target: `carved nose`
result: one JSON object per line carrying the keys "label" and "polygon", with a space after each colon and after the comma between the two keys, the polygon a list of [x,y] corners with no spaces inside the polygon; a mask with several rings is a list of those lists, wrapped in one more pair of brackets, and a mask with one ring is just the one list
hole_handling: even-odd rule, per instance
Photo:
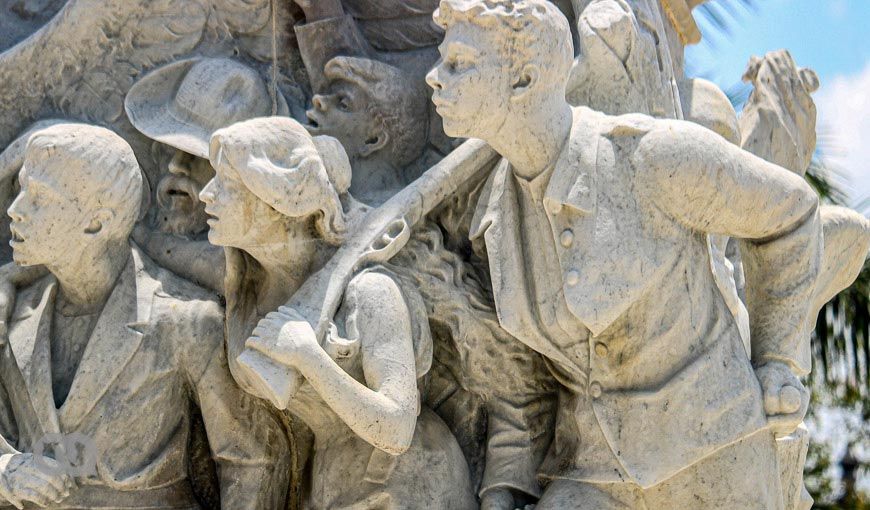
{"label": "carved nose", "polygon": [[318,94],[312,98],[312,103],[315,109],[319,111],[326,111],[326,102],[323,96]]}
{"label": "carved nose", "polygon": [[7,211],[8,216],[15,222],[19,222],[23,220],[23,217],[16,211],[18,210],[14,208],[14,203]]}
{"label": "carved nose", "polygon": [[438,67],[435,67],[426,75],[425,79],[427,84],[433,89],[437,90],[441,90],[442,86],[440,82],[437,77],[437,73]]}
{"label": "carved nose", "polygon": [[18,212],[19,203],[21,196],[20,194],[12,203],[7,210],[7,215],[14,221],[19,222],[23,220],[23,216]]}
{"label": "carved nose", "polygon": [[171,174],[185,176],[190,176],[189,159],[186,154],[178,150],[168,165],[168,169]]}

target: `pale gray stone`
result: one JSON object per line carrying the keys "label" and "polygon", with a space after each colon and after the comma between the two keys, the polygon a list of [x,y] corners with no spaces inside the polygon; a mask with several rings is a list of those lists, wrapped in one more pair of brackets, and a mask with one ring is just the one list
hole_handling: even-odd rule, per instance
{"label": "pale gray stone", "polygon": [[[0,498],[32,508],[308,508],[312,509],[423,508],[808,508],[802,477],[808,439],[801,424],[809,399],[798,377],[809,372],[809,332],[820,308],[856,277],[870,248],[870,221],[849,209],[822,206],[802,178],[815,147],[815,76],[780,51],[752,61],[744,78],[756,87],[740,120],[724,93],[709,81],[683,76],[683,48],[701,38],[691,12],[702,0],[157,0],[23,0],[0,10],[0,64],[0,197],[11,216],[0,228],[13,248],[1,253],[0,294],[0,339],[4,339],[0,392]],[[95,472],[65,463],[77,446],[94,462]]]}

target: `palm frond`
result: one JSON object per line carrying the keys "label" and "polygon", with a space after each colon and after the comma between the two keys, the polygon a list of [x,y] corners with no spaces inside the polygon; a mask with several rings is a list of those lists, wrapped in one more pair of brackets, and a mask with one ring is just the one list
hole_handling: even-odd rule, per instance
{"label": "palm frond", "polygon": [[717,42],[731,35],[734,27],[738,24],[743,17],[753,12],[757,6],[757,0],[711,0],[702,4],[695,9],[695,15],[703,35],[702,43],[714,48]]}

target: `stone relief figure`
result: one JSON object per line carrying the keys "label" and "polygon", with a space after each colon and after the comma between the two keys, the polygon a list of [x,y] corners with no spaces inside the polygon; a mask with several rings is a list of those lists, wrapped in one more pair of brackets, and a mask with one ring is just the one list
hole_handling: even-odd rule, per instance
{"label": "stone relief figure", "polygon": [[216,130],[246,119],[274,114],[288,115],[288,106],[279,92],[273,104],[267,85],[253,69],[229,59],[217,58],[195,58],[176,62],[160,68],[141,79],[131,88],[125,99],[126,112],[133,126],[147,137],[172,149],[172,156],[156,187],[156,231],[152,234],[144,227],[138,230],[136,237],[148,254],[164,266],[197,283],[222,293],[224,276],[223,250],[209,243],[206,238],[207,226],[204,205],[198,198],[202,187],[213,178],[214,172],[208,160],[208,139]]}
{"label": "stone relief figure", "polygon": [[764,57],[752,57],[742,79],[753,86],[753,90],[740,116],[741,147],[765,159],[802,175],[809,166],[816,146],[816,108],[811,96],[819,87],[819,78],[813,70],[806,68],[799,68],[789,53],[784,50],[767,53]]}
{"label": "stone relief figure", "polygon": [[[549,442],[553,387],[539,357],[499,327],[484,270],[461,254],[467,251],[467,233],[476,196],[484,180],[479,178],[469,183],[425,223],[414,227],[413,238],[389,267],[407,285],[418,288],[427,308],[436,349],[425,400],[452,428],[472,469],[472,479],[484,499],[484,508],[495,487],[534,499],[541,494],[534,474]],[[298,1],[306,20],[295,27],[299,49],[309,74],[314,94],[306,128],[313,134],[337,137],[347,152],[353,169],[350,191],[355,198],[372,207],[379,206],[445,156],[439,117],[433,111],[423,77],[438,56],[433,45],[407,45],[405,51],[384,51],[384,46],[370,43],[371,35],[357,14],[366,2]],[[400,2],[404,7],[369,6],[365,9],[397,14],[412,7],[417,14],[427,12],[428,23],[438,2]],[[432,41],[440,40],[441,28],[429,22],[437,36]],[[418,33],[410,24],[404,29],[410,37]],[[503,372],[493,373],[488,366],[503,366]]]}
{"label": "stone relief figure", "polygon": [[[340,0],[300,1],[306,22],[295,27],[300,52],[310,78],[313,92],[312,107],[307,113],[310,131],[315,134],[324,134],[337,138],[348,152],[354,171],[351,191],[356,198],[368,204],[378,205],[408,184],[422,172],[444,156],[431,142],[430,134],[441,129],[430,124],[438,119],[430,113],[429,92],[422,77],[438,57],[434,47],[440,37],[432,39],[428,46],[408,52],[377,50],[368,42],[356,18],[348,14]],[[429,10],[418,7],[413,9],[419,13],[428,12],[430,16],[437,2],[426,0],[420,4],[431,3]]]}
{"label": "stone relief figure", "polygon": [[[262,397],[262,392],[243,366],[234,366],[237,355],[246,349],[265,355],[280,366],[298,371],[305,379],[286,408],[310,427],[315,437],[311,468],[309,508],[411,508],[421,505],[434,508],[475,508],[465,457],[445,424],[420,402],[420,385],[431,364],[432,342],[421,298],[415,289],[404,286],[384,267],[367,268],[350,281],[326,345],[321,348],[310,325],[290,308],[281,307],[340,241],[359,215],[359,207],[347,193],[351,178],[349,161],[338,143],[329,137],[312,138],[301,124],[287,117],[249,120],[214,133],[209,154],[217,175],[200,193],[210,219],[209,241],[227,249],[227,292],[228,350],[234,375],[243,388]],[[279,343],[260,340],[277,336]]]}
{"label": "stone relief figure", "polygon": [[[810,370],[806,317],[819,266],[821,242],[817,197],[802,179],[735,147],[716,134],[691,123],[634,115],[613,117],[567,104],[564,93],[573,54],[567,20],[551,4],[538,0],[443,0],[435,19],[447,29],[440,64],[427,76],[448,135],[481,137],[505,158],[489,179],[476,216],[472,237],[485,244],[500,321],[509,332],[546,356],[561,387],[555,439],[539,475],[549,482],[537,508],[573,508],[580,501],[593,508],[661,508],[702,506],[769,509],[782,507],[773,432],[788,433],[800,423],[808,404],[808,393],[798,378]],[[753,338],[751,360],[710,270],[706,234],[738,237],[746,260],[747,300]]]}
{"label": "stone relief figure", "polygon": [[[4,411],[0,465],[0,496],[3,504],[18,507],[136,509],[200,508],[188,476],[190,430],[193,410],[201,411],[212,456],[217,463],[222,508],[280,508],[286,499],[289,450],[281,424],[262,406],[242,392],[232,379],[223,347],[222,310],[212,294],[158,267],[128,239],[139,212],[144,179],[130,145],[108,129],[80,124],[59,124],[37,132],[29,140],[20,177],[21,192],[9,209],[14,259],[21,266],[44,265],[50,274],[19,289],[3,343],[0,404]],[[60,460],[74,454],[63,449],[70,437],[83,442],[90,465],[86,472],[69,473]]]}

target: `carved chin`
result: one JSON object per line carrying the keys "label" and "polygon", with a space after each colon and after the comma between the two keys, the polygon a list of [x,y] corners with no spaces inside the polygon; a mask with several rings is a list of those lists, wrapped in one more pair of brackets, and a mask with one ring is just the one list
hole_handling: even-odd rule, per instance
{"label": "carved chin", "polygon": [[475,133],[473,124],[464,119],[446,116],[448,117],[443,117],[443,127],[445,134],[454,138],[465,137],[471,137],[480,136]]}

